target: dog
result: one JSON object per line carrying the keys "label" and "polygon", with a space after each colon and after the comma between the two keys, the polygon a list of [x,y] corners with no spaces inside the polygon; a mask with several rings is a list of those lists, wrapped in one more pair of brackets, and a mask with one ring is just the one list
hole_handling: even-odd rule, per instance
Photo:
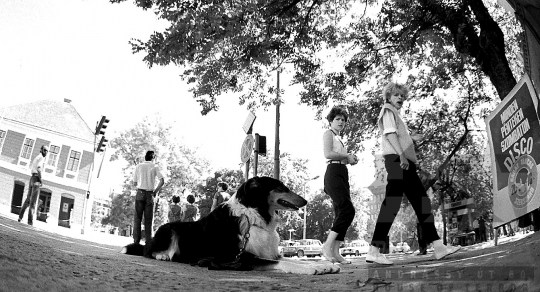
{"label": "dog", "polygon": [[124,247],[120,253],[143,256],[159,260],[183,263],[208,267],[210,269],[223,269],[273,271],[300,274],[316,274],[339,273],[340,267],[329,263],[317,264],[282,258],[278,250],[280,239],[276,230],[279,223],[278,210],[296,211],[307,204],[306,200],[293,192],[280,181],[269,177],[253,177],[240,186],[237,192],[227,201],[220,205],[206,217],[194,222],[170,222],[160,226],[155,235],[145,246],[138,244],[131,244]]}

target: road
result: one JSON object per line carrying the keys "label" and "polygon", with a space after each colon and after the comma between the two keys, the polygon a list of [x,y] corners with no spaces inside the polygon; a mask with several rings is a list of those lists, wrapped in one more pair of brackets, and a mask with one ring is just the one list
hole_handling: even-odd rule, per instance
{"label": "road", "polygon": [[[307,276],[267,272],[214,271],[188,265],[154,260],[146,258],[119,254],[120,246],[100,243],[62,235],[18,222],[0,214],[0,291],[294,291],[485,291],[540,291],[538,264],[540,260],[540,232],[515,242],[488,248],[473,250],[464,249],[448,259],[437,261],[430,255],[422,256],[398,254],[389,256],[396,264],[389,267],[366,264],[363,256],[352,258],[353,265],[343,265],[340,274]],[[308,259],[314,263],[322,259]]]}

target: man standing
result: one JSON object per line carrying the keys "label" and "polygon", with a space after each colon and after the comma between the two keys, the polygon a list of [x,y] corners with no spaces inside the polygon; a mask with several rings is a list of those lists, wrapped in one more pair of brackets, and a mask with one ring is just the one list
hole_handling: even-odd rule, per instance
{"label": "man standing", "polygon": [[21,222],[22,219],[26,210],[30,205],[28,216],[28,225],[33,225],[34,213],[36,205],[37,200],[39,196],[40,191],[40,187],[42,186],[41,174],[45,160],[45,158],[50,148],[46,145],[42,145],[40,152],[33,160],[30,165],[31,173],[29,184],[28,194],[26,199],[20,211],[19,216],[18,222]]}
{"label": "man standing", "polygon": [[[141,237],[141,222],[144,213],[145,238],[145,242],[149,242],[152,236],[152,225],[153,217],[154,197],[158,194],[164,183],[164,179],[157,166],[152,161],[155,156],[154,151],[147,151],[144,162],[136,166],[133,176],[133,185],[137,187],[135,206],[134,231],[134,242],[139,244]],[[159,178],[159,185],[154,189],[155,178]]]}

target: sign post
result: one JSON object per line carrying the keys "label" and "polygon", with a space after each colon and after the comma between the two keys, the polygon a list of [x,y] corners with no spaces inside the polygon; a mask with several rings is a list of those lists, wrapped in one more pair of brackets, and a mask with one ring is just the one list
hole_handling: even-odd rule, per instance
{"label": "sign post", "polygon": [[538,104],[538,98],[528,75],[524,75],[515,87],[486,119],[487,132],[490,143],[491,165],[493,177],[493,228],[498,227],[516,219],[540,207],[540,188],[538,188],[538,182],[540,170],[540,123],[537,112]]}

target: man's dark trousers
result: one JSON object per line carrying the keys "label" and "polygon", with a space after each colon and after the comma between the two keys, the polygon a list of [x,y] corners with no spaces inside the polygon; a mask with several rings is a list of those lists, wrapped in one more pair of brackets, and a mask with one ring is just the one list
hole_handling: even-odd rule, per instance
{"label": "man's dark trousers", "polygon": [[135,243],[139,243],[141,239],[141,224],[143,215],[144,215],[145,237],[145,242],[148,243],[152,236],[152,230],[153,212],[154,200],[153,191],[149,191],[138,189],[137,191],[135,203],[134,233],[133,237]]}
{"label": "man's dark trousers", "polygon": [[27,208],[30,206],[28,214],[28,224],[31,225],[33,224],[34,213],[38,197],[39,197],[40,191],[41,180],[38,174],[33,174],[30,179],[29,184],[28,194],[26,199],[20,211],[19,216],[19,221],[21,221]]}

